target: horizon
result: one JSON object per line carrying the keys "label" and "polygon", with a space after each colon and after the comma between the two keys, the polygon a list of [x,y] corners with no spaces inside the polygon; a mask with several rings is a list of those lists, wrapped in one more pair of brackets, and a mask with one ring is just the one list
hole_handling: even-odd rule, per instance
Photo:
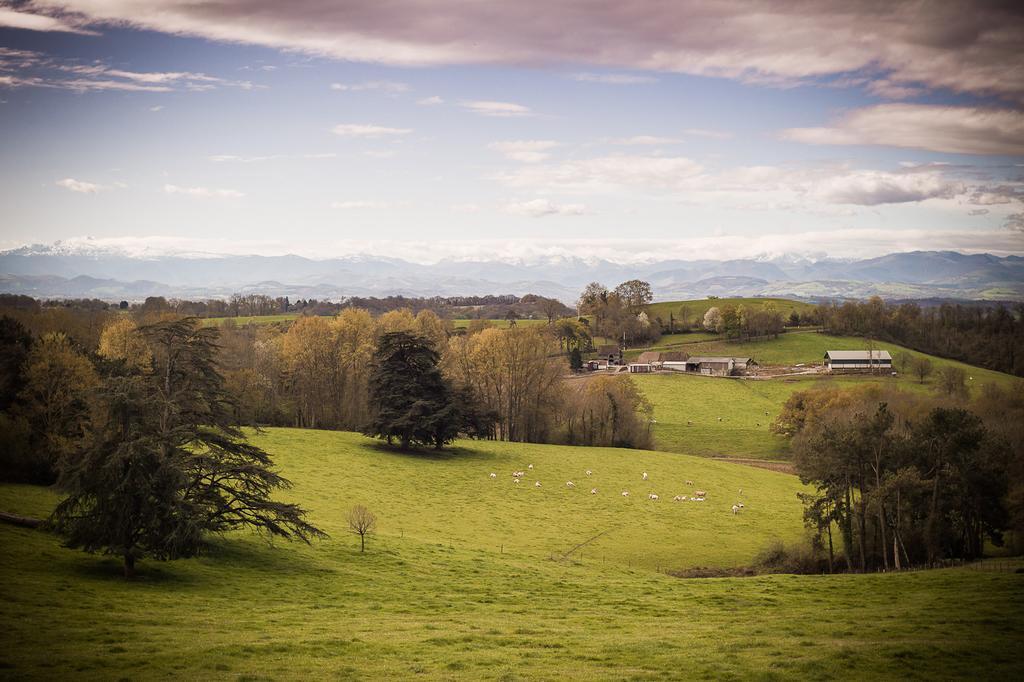
{"label": "horizon", "polygon": [[[835,258],[864,258],[914,250],[1024,255],[1024,83],[1024,16],[999,5],[869,5],[760,3],[746,9],[629,1],[614,11],[571,3],[555,7],[393,3],[385,10],[295,2],[283,7],[91,0],[0,1],[0,122],[8,136],[0,171],[5,212],[0,249],[36,244],[96,242],[139,250],[148,242],[165,251],[330,257],[402,253],[408,261],[559,257],[584,247],[621,263],[692,250],[743,255],[823,253]],[[575,27],[570,35],[537,26],[536,15]]]}

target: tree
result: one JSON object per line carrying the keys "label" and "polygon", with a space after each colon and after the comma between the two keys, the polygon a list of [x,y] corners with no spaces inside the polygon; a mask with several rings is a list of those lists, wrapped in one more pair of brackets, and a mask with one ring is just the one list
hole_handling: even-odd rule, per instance
{"label": "tree", "polygon": [[22,323],[11,317],[5,315],[0,318],[0,410],[6,410],[15,400],[18,394],[24,386],[25,379],[24,366],[32,344],[32,337]]}
{"label": "tree", "polygon": [[404,450],[415,444],[432,445],[439,450],[459,433],[460,417],[458,406],[453,399],[451,388],[439,368],[439,355],[425,338],[408,332],[389,332],[380,337],[369,381],[372,416],[362,432],[367,436],[383,438],[390,444],[397,438]]}
{"label": "tree", "polygon": [[931,361],[926,357],[918,357],[913,362],[913,373],[919,378],[919,383],[923,384],[925,379],[932,373],[933,369]]}
{"label": "tree", "polygon": [[347,516],[347,520],[350,531],[355,534],[359,535],[361,544],[360,549],[361,554],[365,551],[365,539],[366,535],[373,533],[376,525],[376,516],[365,507],[361,505],[356,505],[350,509]]}
{"label": "tree", "polygon": [[896,363],[901,373],[906,371],[909,365],[910,367],[914,361],[914,356],[910,353],[906,351],[899,351],[896,356]]}
{"label": "tree", "polygon": [[60,461],[58,487],[65,495],[51,516],[50,523],[63,536],[68,547],[122,556],[125,576],[132,577],[137,559],[148,556],[162,561],[198,554],[205,535],[246,527],[274,536],[308,541],[326,535],[304,519],[304,511],[296,505],[271,500],[272,493],[291,484],[274,471],[269,455],[247,442],[233,421],[234,410],[215,362],[217,330],[200,327],[194,317],[157,323],[140,330],[155,355],[152,368],[142,371],[125,368],[108,376],[98,392],[94,417],[80,448]]}
{"label": "tree", "polygon": [[950,397],[961,400],[966,400],[969,395],[968,388],[966,382],[967,375],[964,369],[951,365],[942,366],[937,372],[938,382],[938,390],[942,393]]}
{"label": "tree", "polygon": [[638,279],[633,279],[620,284],[615,288],[614,292],[619,298],[627,309],[634,314],[639,312],[642,308],[653,300],[653,294],[649,283]]}
{"label": "tree", "polygon": [[703,320],[703,325],[706,330],[719,333],[723,330],[723,319],[722,314],[718,307],[713,306],[706,311]]}
{"label": "tree", "polygon": [[152,354],[134,322],[130,317],[124,316],[117,318],[105,327],[100,337],[98,352],[100,356],[112,360],[121,360],[131,367],[141,370],[147,367],[152,359]]}
{"label": "tree", "polygon": [[578,371],[582,369],[583,365],[582,355],[578,347],[573,347],[570,352],[569,359],[570,369],[573,371]]}
{"label": "tree", "polygon": [[564,308],[563,304],[558,300],[551,298],[542,298],[539,303],[540,309],[546,316],[548,324],[552,324],[556,317],[561,314]]}

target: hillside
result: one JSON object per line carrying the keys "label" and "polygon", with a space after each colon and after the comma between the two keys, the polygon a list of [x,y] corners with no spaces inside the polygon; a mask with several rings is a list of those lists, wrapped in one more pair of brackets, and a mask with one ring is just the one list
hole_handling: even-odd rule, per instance
{"label": "hillside", "polygon": [[680,314],[680,309],[685,306],[688,322],[701,321],[707,310],[713,307],[722,307],[728,305],[738,306],[742,305],[752,308],[761,306],[769,302],[773,304],[786,321],[794,310],[800,314],[814,310],[815,304],[784,298],[758,297],[730,297],[732,298],[700,299],[655,302],[646,307],[651,318],[659,317],[667,324],[670,311],[678,321]]}
{"label": "hillside", "polygon": [[[0,616],[3,675],[51,679],[55,670],[74,670],[77,677],[306,678],[327,676],[388,678],[613,679],[685,675],[712,678],[752,678],[769,671],[797,678],[874,677],[891,673],[894,660],[908,661],[920,677],[971,677],[979,670],[1009,680],[1022,674],[1013,646],[1024,630],[1017,610],[1005,608],[1024,599],[1024,586],[1016,575],[956,570],[890,575],[683,580],[655,572],[658,565],[740,564],[771,536],[796,537],[802,531],[794,477],[667,453],[471,442],[443,457],[391,453],[354,434],[272,429],[257,438],[296,485],[287,496],[303,504],[332,537],[309,546],[261,541],[241,532],[215,541],[206,556],[165,564],[143,561],[139,579],[129,584],[118,577],[118,562],[63,549],[45,533],[0,525],[0,596],[6,605]],[[0,509],[44,515],[55,499],[39,487],[0,485]],[[345,511],[358,501],[378,513],[380,526],[363,556],[344,526]],[[649,489],[685,492],[684,476],[709,489],[706,503],[651,502],[640,495]],[[546,487],[514,488],[509,473],[530,463]],[[582,467],[592,467],[601,495],[563,486],[568,476],[583,480]],[[602,530],[611,530],[567,562],[548,559]],[[726,506],[741,486],[748,504],[735,517]],[[957,615],[951,618],[941,595],[957,594]],[[39,639],[39,622],[46,622],[47,639]],[[643,469],[652,476],[647,486],[639,481]],[[627,500],[619,494],[626,485],[634,494]]]}
{"label": "hillside", "polygon": [[[910,391],[932,391],[936,380],[934,374],[923,383],[906,374],[898,373],[897,377],[860,375],[804,375],[762,380],[707,377],[678,374],[632,375],[654,407],[656,447],[660,450],[713,456],[754,457],[782,459],[788,455],[786,441],[770,432],[768,427],[792,393],[828,383],[847,385],[875,382],[893,384]],[[821,364],[825,349],[864,349],[866,340],[855,337],[839,337],[811,332],[790,332],[771,340],[742,343],[708,341],[682,346],[690,355],[718,355],[749,356],[759,363],[772,365]],[[988,381],[1005,386],[1020,380],[1015,377],[949,360],[910,351],[913,355],[928,357],[936,370],[947,365],[961,367],[968,373],[970,390],[975,396]],[[894,356],[905,349],[894,344],[875,343],[877,349],[890,351]]]}

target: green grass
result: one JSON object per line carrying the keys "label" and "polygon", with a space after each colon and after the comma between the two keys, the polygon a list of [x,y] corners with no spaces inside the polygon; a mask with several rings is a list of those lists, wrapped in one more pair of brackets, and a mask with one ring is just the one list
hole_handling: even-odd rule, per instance
{"label": "green grass", "polygon": [[278,314],[257,316],[243,316],[221,317],[203,318],[203,326],[219,326],[229,320],[233,320],[239,326],[251,324],[289,323],[299,317],[299,313],[282,313]]}
{"label": "green grass", "polygon": [[[441,458],[387,453],[354,434],[274,429],[257,438],[296,485],[287,496],[302,503],[333,537],[310,546],[282,543],[271,546],[242,532],[216,540],[204,557],[168,563],[143,562],[136,582],[119,579],[117,562],[61,548],[55,539],[41,532],[0,525],[0,678],[61,678],[376,679],[672,679],[680,676],[717,679],[952,678],[1019,678],[1023,672],[1016,646],[1024,634],[1019,607],[1024,595],[1021,575],[950,570],[898,575],[682,580],[656,572],[656,565],[741,564],[765,537],[800,533],[795,479],[779,474],[664,453],[473,442]],[[650,487],[670,492],[681,477],[691,477],[711,493],[704,504],[620,498],[620,486],[641,494],[640,472],[651,473]],[[364,556],[344,527],[344,510],[357,501],[378,512],[381,527]],[[0,485],[0,509],[44,514],[55,498],[37,487]],[[583,551],[582,561],[551,561],[548,555],[610,526],[614,531]],[[532,462],[534,477],[552,482],[544,488],[513,488],[508,472]],[[590,466],[603,495],[564,488],[564,480]],[[747,512],[733,517],[726,505],[733,488],[743,485]]]}
{"label": "green grass", "polygon": [[[787,442],[767,429],[792,393],[829,382],[841,385],[872,383],[894,384],[904,389],[917,392],[934,391],[935,375],[922,383],[906,373],[896,377],[861,375],[817,375],[754,380],[671,374],[631,375],[654,406],[656,448],[661,450],[705,455],[785,459],[788,455]],[[763,365],[821,364],[825,349],[865,349],[865,339],[832,336],[811,332],[789,332],[773,340],[744,343],[710,342],[684,346],[691,355],[718,355],[749,356]],[[1020,378],[928,355],[936,370],[945,365],[961,366],[971,378],[968,382],[971,393],[976,396],[984,383],[993,382],[1006,386]],[[877,343],[875,348],[889,351],[895,356],[902,348],[893,344]]]}
{"label": "green grass", "polygon": [[[518,326],[534,326],[547,324],[547,318],[542,319],[520,319],[516,321]],[[466,328],[474,320],[466,319],[453,319],[452,322],[455,329]],[[507,319],[490,319],[489,322],[495,326],[501,328],[507,328],[509,325]]]}
{"label": "green grass", "polygon": [[721,308],[727,305],[743,305],[749,308],[759,308],[766,303],[771,302],[782,315],[784,320],[788,320],[791,313],[795,311],[801,314],[812,311],[817,307],[813,304],[784,298],[739,298],[702,299],[681,301],[670,301],[653,303],[647,306],[648,315],[652,318],[659,317],[667,323],[670,312],[678,320],[681,307],[686,306],[687,322],[701,321],[706,311],[712,307],[717,307]]}

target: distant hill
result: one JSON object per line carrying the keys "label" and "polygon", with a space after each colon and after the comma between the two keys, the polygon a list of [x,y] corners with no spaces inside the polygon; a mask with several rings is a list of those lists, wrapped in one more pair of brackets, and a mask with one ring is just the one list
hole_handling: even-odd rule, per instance
{"label": "distant hill", "polygon": [[788,256],[761,259],[709,260],[668,260],[632,264],[582,257],[554,257],[531,260],[487,261],[446,260],[424,265],[393,258],[360,255],[326,259],[312,259],[294,255],[271,256],[159,255],[141,257],[115,250],[60,244],[36,245],[0,252],[0,291],[46,297],[79,296],[136,300],[152,295],[200,298],[223,297],[238,292],[336,300],[347,296],[524,294],[535,293],[572,303],[586,283],[597,280],[611,287],[626,279],[641,278],[651,282],[657,300],[699,299],[709,295],[798,297],[810,300],[878,295],[887,298],[927,298],[1024,300],[1024,258],[950,252],[908,252],[861,260],[811,259]]}

